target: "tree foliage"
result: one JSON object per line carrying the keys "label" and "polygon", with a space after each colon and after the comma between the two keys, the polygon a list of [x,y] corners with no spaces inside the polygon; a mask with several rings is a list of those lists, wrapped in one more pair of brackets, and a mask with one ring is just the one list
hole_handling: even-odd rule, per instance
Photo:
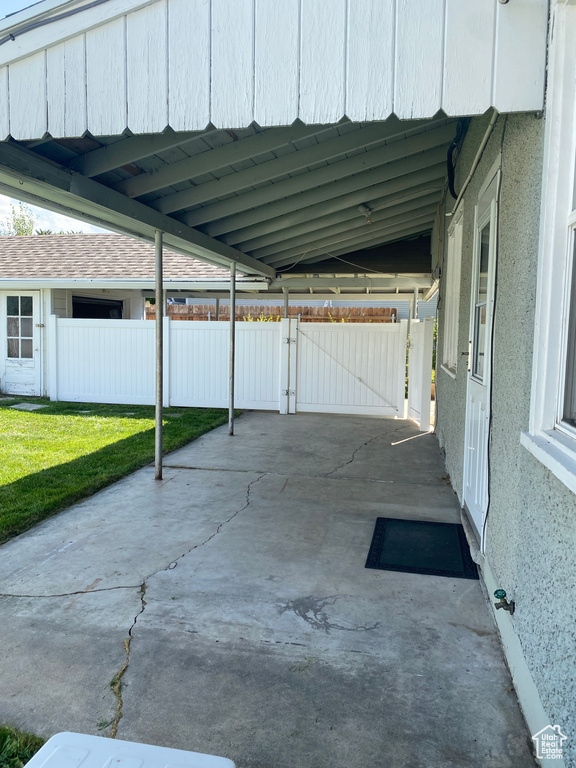
{"label": "tree foliage", "polygon": [[21,202],[17,206],[10,204],[10,215],[4,219],[4,224],[0,229],[0,235],[7,236],[20,236],[41,235],[64,234],[81,234],[81,231],[75,230],[59,230],[57,233],[50,229],[46,229],[36,228],[36,220],[33,212],[30,207]]}
{"label": "tree foliage", "polygon": [[0,231],[2,235],[12,235],[25,236],[34,234],[35,220],[32,210],[25,204],[20,202],[17,208],[14,204],[10,204],[11,214],[4,220],[4,225]]}

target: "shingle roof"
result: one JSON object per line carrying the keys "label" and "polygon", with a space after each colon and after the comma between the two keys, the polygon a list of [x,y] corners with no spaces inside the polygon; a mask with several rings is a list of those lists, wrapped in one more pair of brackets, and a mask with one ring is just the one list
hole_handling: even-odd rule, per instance
{"label": "shingle roof", "polygon": [[[77,279],[154,279],[154,245],[118,234],[106,233],[85,233],[24,236],[0,236],[0,279],[18,278]],[[164,250],[164,279],[176,279],[191,280],[207,278],[229,278],[229,273],[227,269],[208,264],[196,259]]]}

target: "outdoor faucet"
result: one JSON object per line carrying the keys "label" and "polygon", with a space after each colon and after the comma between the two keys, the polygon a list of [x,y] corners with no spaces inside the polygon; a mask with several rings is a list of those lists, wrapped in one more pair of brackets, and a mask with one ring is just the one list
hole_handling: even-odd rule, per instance
{"label": "outdoor faucet", "polygon": [[515,609],[515,602],[506,600],[506,591],[502,589],[497,589],[494,593],[494,597],[498,598],[498,602],[494,603],[496,609],[503,609],[507,611],[513,616]]}

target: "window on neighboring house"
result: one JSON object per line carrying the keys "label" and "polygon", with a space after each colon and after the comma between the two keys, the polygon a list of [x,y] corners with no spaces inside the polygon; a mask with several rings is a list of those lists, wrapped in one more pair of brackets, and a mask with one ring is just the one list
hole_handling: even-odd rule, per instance
{"label": "window on neighboring house", "polygon": [[6,325],[7,335],[7,357],[18,359],[33,358],[33,296],[21,296],[9,295],[7,299],[7,321]]}
{"label": "window on neighboring house", "polygon": [[453,374],[456,373],[458,357],[459,298],[460,292],[462,237],[462,211],[460,210],[451,225],[448,234],[447,258],[444,273],[445,287],[444,300],[445,304],[444,321],[443,357],[442,359],[443,367]]}
{"label": "window on neighboring house", "polygon": [[551,29],[546,106],[545,146],[540,225],[541,229],[536,300],[536,316],[529,429],[521,435],[521,443],[576,495],[576,182],[576,48],[573,42],[576,37],[576,5],[558,3],[553,7]]}
{"label": "window on neighboring house", "polygon": [[123,301],[115,300],[111,300],[94,297],[72,296],[73,318],[90,319],[123,319]]}

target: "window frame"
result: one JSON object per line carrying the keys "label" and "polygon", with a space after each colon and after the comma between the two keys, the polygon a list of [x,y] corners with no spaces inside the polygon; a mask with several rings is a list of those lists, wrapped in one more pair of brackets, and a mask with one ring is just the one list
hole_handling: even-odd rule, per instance
{"label": "window frame", "polygon": [[[575,208],[570,215],[568,223],[569,227],[567,249],[567,258],[565,286],[562,348],[561,369],[558,385],[556,428],[576,441],[576,427],[566,423],[564,419],[567,378],[568,359],[570,352],[569,326],[572,313],[576,316],[576,300],[572,301],[575,294],[574,285],[576,278],[576,272],[574,265],[576,258],[576,188],[574,204]],[[573,368],[576,361],[572,360]]]}
{"label": "window frame", "polygon": [[441,368],[452,377],[456,377],[458,365],[458,348],[460,301],[463,231],[463,206],[460,206],[452,221],[448,230],[445,276],[445,288],[444,298],[445,302]]}
{"label": "window frame", "polygon": [[[6,293],[6,312],[5,317],[6,325],[5,329],[6,333],[6,359],[12,361],[28,361],[34,359],[34,307],[33,298],[26,294],[22,295],[18,293]],[[24,314],[22,307],[22,298],[30,298],[32,302],[30,314]],[[10,299],[17,299],[17,314],[10,313],[9,302]],[[10,354],[10,342],[17,341],[18,355]],[[10,328],[10,320],[16,320],[18,330],[17,334],[11,333]],[[30,334],[24,334],[23,327],[23,321],[28,321],[30,325]],[[30,349],[30,354],[22,355],[24,342]]]}
{"label": "window frame", "polygon": [[572,41],[576,38],[576,6],[565,0],[559,0],[552,9],[543,170],[533,363],[529,429],[520,436],[521,444],[559,479],[568,488],[576,495],[576,432],[563,423],[561,417],[565,387],[568,319],[570,295],[569,278],[576,279],[572,272],[573,253],[570,248],[574,220],[576,169],[576,49]]}

